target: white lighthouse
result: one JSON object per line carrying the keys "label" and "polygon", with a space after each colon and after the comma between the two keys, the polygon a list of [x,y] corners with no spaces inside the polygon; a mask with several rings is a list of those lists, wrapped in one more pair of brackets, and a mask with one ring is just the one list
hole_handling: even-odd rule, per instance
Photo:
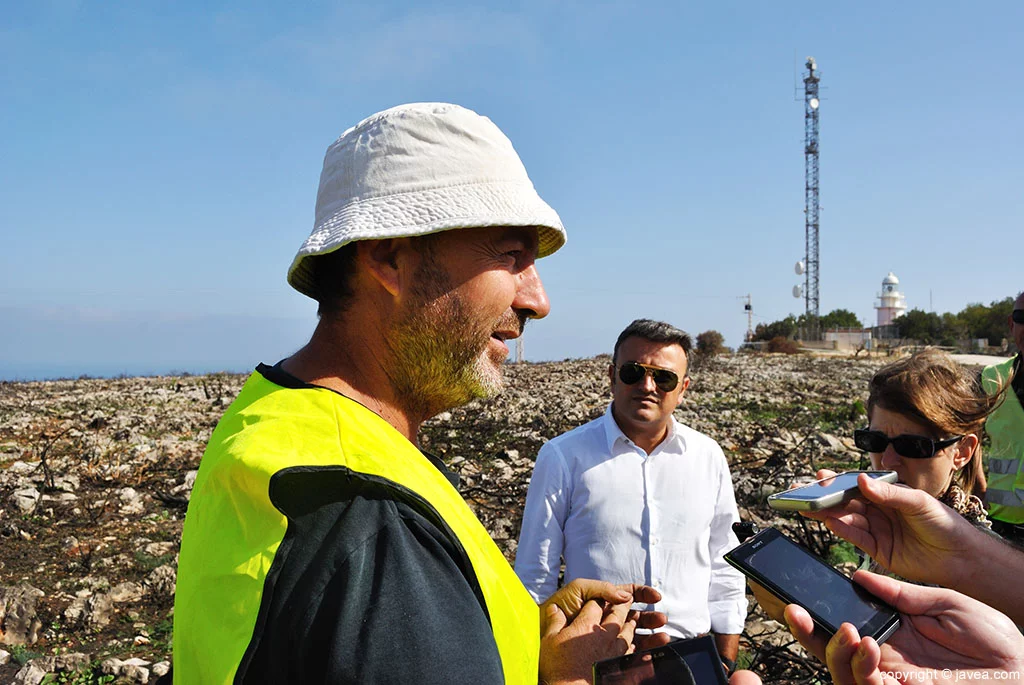
{"label": "white lighthouse", "polygon": [[899,289],[899,280],[891,270],[883,280],[881,292],[878,296],[878,302],[875,306],[877,313],[877,326],[887,326],[904,313],[907,308],[904,295]]}

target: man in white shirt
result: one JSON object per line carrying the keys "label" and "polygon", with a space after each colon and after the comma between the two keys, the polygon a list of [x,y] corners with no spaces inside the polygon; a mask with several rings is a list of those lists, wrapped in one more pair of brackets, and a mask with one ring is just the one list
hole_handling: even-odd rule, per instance
{"label": "man in white shirt", "polygon": [[536,600],[544,599],[557,589],[561,562],[565,563],[564,583],[577,578],[595,578],[617,583],[642,581],[663,593],[657,609],[667,614],[665,630],[675,637],[692,637],[713,631],[722,660],[731,668],[736,658],[747,609],[744,577],[723,560],[723,554],[739,543],[730,526],[739,519],[728,464],[717,442],[675,420],[673,414],[688,386],[688,354],[692,346],[690,335],[668,324],[640,318],[629,325],[618,337],[609,370],[613,401],[605,415],[547,442],[539,452],[528,492],[514,570]]}

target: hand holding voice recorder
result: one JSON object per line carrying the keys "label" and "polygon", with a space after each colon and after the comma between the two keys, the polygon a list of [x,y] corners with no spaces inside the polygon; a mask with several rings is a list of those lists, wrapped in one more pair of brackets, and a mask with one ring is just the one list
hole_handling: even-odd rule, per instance
{"label": "hand holding voice recorder", "polygon": [[845,621],[853,624],[861,636],[871,636],[880,644],[899,627],[899,615],[897,611],[868,593],[822,559],[773,528],[767,528],[724,555],[726,561],[784,602],[798,604],[808,611],[815,624],[832,636]]}

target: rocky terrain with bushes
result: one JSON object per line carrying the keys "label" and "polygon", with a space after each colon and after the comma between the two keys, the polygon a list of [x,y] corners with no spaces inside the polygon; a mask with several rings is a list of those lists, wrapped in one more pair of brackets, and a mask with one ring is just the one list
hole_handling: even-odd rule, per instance
{"label": "rocky terrain with bushes", "polygon": [[[190,492],[206,441],[221,415],[243,385],[244,375],[215,375],[0,383],[0,683],[155,683],[168,669],[173,647],[172,612],[179,541]],[[769,354],[710,357],[693,363],[692,386],[676,417],[719,440],[729,458],[741,515],[762,525],[779,525],[839,565],[853,561],[853,551],[812,522],[770,511],[763,498],[821,467],[856,468],[866,465],[851,439],[853,429],[866,421],[863,400],[868,378],[884,359],[828,359]],[[608,356],[589,359],[507,366],[508,388],[501,396],[447,412],[430,421],[422,432],[422,446],[445,460],[462,478],[462,491],[511,561],[514,557],[525,495],[535,454],[546,440],[602,414],[610,400],[607,376]],[[752,604],[743,641],[742,660],[772,682],[814,679],[820,668]]]}

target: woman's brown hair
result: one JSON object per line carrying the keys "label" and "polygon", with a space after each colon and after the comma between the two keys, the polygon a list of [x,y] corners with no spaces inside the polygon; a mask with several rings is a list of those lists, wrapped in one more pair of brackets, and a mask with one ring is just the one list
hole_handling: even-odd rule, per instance
{"label": "woman's brown hair", "polygon": [[[1005,383],[996,394],[988,395],[981,386],[980,379],[971,377],[946,353],[933,348],[927,348],[909,357],[889,364],[877,371],[871,380],[867,408],[869,417],[876,406],[905,416],[927,428],[935,439],[974,433],[980,439],[985,420],[1001,401],[1009,383]],[[972,494],[981,466],[980,443],[970,461],[963,467],[954,473],[953,480],[968,494]]]}

